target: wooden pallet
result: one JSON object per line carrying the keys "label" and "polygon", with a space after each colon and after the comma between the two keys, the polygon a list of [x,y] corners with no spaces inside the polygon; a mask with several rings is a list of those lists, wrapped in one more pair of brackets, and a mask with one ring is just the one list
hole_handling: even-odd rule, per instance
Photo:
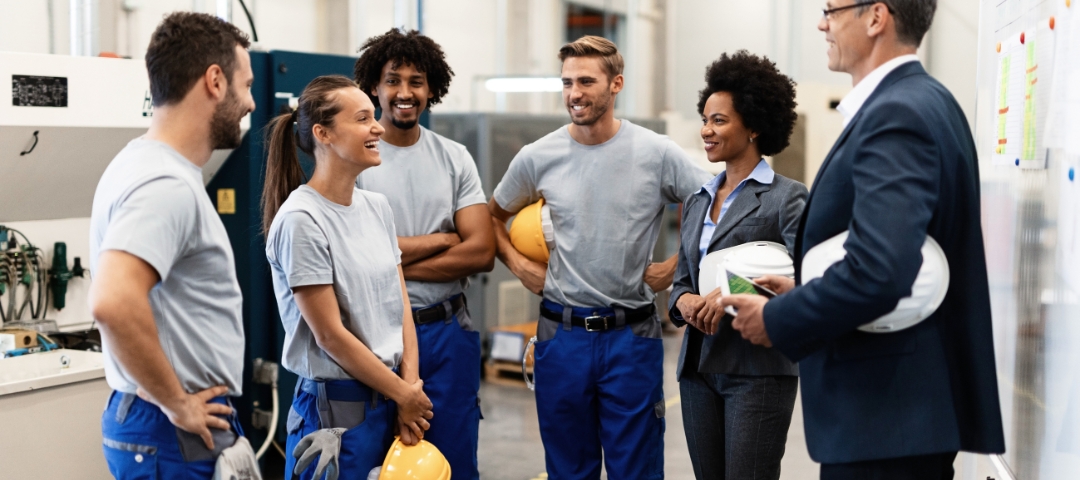
{"label": "wooden pallet", "polygon": [[[511,362],[490,360],[484,363],[485,375],[485,381],[493,384],[511,386],[525,388],[527,387],[522,374],[522,368],[520,362]],[[530,365],[527,369],[530,376],[532,375],[532,368]]]}

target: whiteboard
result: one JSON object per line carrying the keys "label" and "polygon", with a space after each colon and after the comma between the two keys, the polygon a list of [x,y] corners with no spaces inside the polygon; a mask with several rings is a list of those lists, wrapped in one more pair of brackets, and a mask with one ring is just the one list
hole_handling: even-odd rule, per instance
{"label": "whiteboard", "polygon": [[1076,0],[981,0],[979,24],[977,95],[975,134],[980,164],[982,213],[993,318],[997,369],[1007,449],[1003,459],[1017,479],[1080,479],[1080,260],[1080,71],[1080,6]]}

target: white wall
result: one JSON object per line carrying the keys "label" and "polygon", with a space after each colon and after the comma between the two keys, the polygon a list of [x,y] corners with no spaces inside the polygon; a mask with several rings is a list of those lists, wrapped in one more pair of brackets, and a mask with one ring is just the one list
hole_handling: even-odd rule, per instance
{"label": "white wall", "polygon": [[[824,34],[817,29],[823,3],[800,0],[765,0],[754,2],[731,0],[680,0],[667,10],[673,17],[674,33],[669,55],[674,56],[673,86],[669,87],[670,112],[664,116],[669,119],[669,134],[682,146],[696,156],[703,157],[698,136],[697,92],[703,87],[705,67],[724,53],[744,49],[756,54],[766,56],[776,62],[779,69],[797,82],[798,111],[807,119],[807,184],[812,179],[833,142],[840,132],[841,115],[828,107],[830,101],[842,98],[851,89],[850,76],[828,70]],[[974,117],[976,64],[975,45],[977,40],[978,4],[977,0],[940,0],[934,24],[920,51],[928,71],[942,82],[956,97],[971,122]]]}

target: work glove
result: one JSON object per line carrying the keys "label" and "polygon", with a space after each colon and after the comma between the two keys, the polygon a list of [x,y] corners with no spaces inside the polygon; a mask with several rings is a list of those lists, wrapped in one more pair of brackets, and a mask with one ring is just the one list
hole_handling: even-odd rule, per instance
{"label": "work glove", "polygon": [[325,472],[327,480],[337,480],[340,472],[338,462],[341,446],[341,436],[347,430],[343,428],[319,429],[303,437],[291,453],[297,461],[292,474],[299,476],[318,455],[319,459],[313,479],[320,479]]}

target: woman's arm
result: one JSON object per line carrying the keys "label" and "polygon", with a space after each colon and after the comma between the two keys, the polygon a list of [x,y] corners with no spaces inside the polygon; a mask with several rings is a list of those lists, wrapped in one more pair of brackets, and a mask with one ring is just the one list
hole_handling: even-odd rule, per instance
{"label": "woman's arm", "polygon": [[[399,372],[400,377],[409,385],[418,385],[422,387],[423,383],[419,378],[418,342],[410,303],[405,283],[402,267],[398,265],[399,280],[403,301],[402,333],[403,337],[403,352]],[[403,443],[411,446],[419,442],[423,437],[423,432],[418,432],[410,425],[410,421],[415,415],[399,405],[398,426],[397,430]],[[433,418],[433,412],[429,412],[427,419]]]}
{"label": "woman's arm", "polygon": [[[398,404],[399,412],[415,435],[420,436],[429,426],[427,419],[432,418],[432,404],[422,390],[422,381],[410,383],[394,374],[373,352],[345,327],[341,319],[338,302],[332,284],[295,287],[293,293],[303,319],[311,329],[319,347],[355,379],[392,399]],[[416,347],[414,330],[412,330],[412,348],[414,359],[412,365],[416,365],[415,355]],[[409,324],[411,330],[411,311],[407,313]]]}

